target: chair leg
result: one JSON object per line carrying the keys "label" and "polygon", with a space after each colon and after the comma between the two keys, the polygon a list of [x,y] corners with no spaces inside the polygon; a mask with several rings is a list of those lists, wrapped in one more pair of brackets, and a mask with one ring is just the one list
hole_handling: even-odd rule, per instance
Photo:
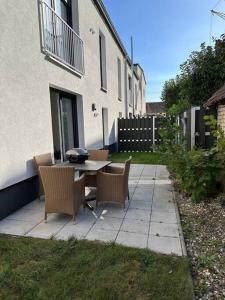
{"label": "chair leg", "polygon": [[45,211],[45,217],[44,215],[45,223],[47,223],[47,213]]}
{"label": "chair leg", "polygon": [[73,216],[73,224],[75,224],[75,213]]}
{"label": "chair leg", "polygon": [[130,195],[128,190],[128,201],[130,201]]}

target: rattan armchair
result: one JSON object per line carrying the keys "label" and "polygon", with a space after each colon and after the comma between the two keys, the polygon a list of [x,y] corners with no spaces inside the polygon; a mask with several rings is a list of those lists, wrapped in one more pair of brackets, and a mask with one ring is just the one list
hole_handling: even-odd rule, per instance
{"label": "rattan armchair", "polygon": [[[109,152],[108,150],[88,150],[89,155],[89,160],[103,161],[107,161],[108,160],[108,156]],[[86,175],[86,186],[89,187],[96,187],[97,183],[97,174],[96,172],[92,172],[92,173]]]}
{"label": "rattan armchair", "polygon": [[78,179],[74,181],[75,168],[71,167],[46,167],[42,166],[39,168],[44,188],[45,194],[45,219],[47,222],[47,213],[58,213],[67,214],[72,216],[75,221],[75,216],[81,205],[85,205],[85,173]]}
{"label": "rattan armchair", "polygon": [[34,162],[39,179],[39,199],[43,194],[44,196],[44,190],[40,174],[39,169],[40,166],[51,166],[53,164],[52,159],[51,153],[45,153],[47,154],[43,154],[35,156],[34,157]]}
{"label": "rattan armchair", "polygon": [[112,166],[106,167],[106,172],[98,172],[97,179],[97,190],[96,205],[97,205],[101,202],[114,202],[123,204],[125,208],[125,202],[128,198],[129,201],[129,194],[128,183],[130,167],[130,166],[132,158],[131,156],[125,163],[125,167],[124,168],[116,167]]}

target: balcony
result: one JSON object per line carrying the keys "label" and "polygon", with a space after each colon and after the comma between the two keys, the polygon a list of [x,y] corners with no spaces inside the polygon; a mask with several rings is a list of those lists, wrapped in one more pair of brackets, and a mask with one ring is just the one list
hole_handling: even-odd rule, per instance
{"label": "balcony", "polygon": [[61,17],[56,14],[56,12],[43,1],[40,1],[41,15],[41,20],[42,42],[42,49],[45,54],[52,58],[56,60],[76,73],[80,75],[84,75],[84,56],[83,41],[78,35]]}

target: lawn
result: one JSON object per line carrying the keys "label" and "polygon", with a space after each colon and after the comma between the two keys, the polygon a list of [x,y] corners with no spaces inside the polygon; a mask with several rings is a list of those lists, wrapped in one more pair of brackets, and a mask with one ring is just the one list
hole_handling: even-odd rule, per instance
{"label": "lawn", "polygon": [[135,153],[114,153],[110,156],[110,160],[114,162],[115,163],[119,163],[123,162],[131,156],[132,156],[132,163],[137,164],[162,164],[160,165],[164,164],[161,157],[161,154],[156,152],[151,152],[147,153],[143,152],[137,152],[139,153],[133,152]]}
{"label": "lawn", "polygon": [[192,287],[189,272],[189,268],[187,260],[181,257],[160,255],[143,249],[134,249],[112,244],[103,244],[96,242],[81,241],[71,240],[67,242],[52,240],[46,240],[18,237],[11,237],[0,235],[0,299],[86,299],[123,299],[143,299],[164,300],[162,299],[181,300],[192,299]]}

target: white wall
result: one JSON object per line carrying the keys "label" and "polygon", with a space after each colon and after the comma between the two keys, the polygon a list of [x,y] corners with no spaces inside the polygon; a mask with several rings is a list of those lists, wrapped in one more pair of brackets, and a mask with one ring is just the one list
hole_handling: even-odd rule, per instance
{"label": "white wall", "polygon": [[[79,27],[80,35],[84,42],[85,73],[84,77],[80,78],[55,63],[49,61],[41,51],[38,6],[38,0],[8,0],[0,2],[0,9],[1,13],[0,24],[0,116],[1,123],[0,130],[1,141],[0,146],[0,189],[1,189],[35,175],[32,159],[34,155],[53,151],[53,143],[51,117],[50,97],[49,88],[54,87],[61,90],[78,95],[78,114],[80,145],[90,148],[102,148],[102,107],[108,108],[109,145],[115,142],[115,121],[121,111],[125,116],[124,65],[124,57],[108,28],[91,0],[78,0],[79,14]],[[106,41],[107,69],[107,83],[108,89],[107,93],[100,90],[99,43],[99,29],[105,35]],[[121,60],[122,66],[122,101],[118,101],[117,62],[118,56]],[[97,117],[91,110],[91,103],[97,103]]]}

